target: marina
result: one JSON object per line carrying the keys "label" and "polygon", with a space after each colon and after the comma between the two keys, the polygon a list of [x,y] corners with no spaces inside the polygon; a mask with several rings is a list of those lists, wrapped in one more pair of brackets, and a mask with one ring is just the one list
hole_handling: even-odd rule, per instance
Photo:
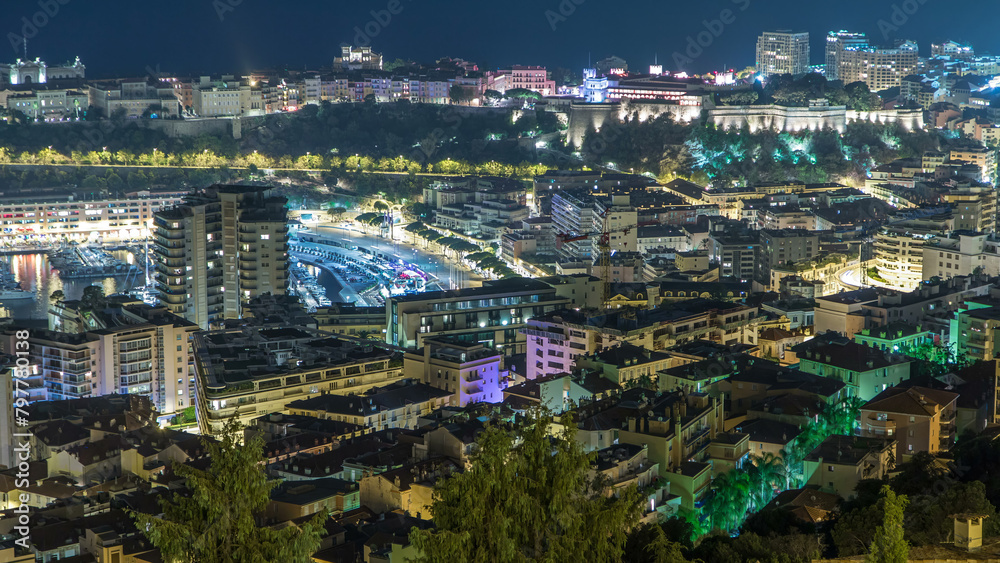
{"label": "marina", "polygon": [[310,273],[307,265],[293,258],[289,267],[290,279],[290,292],[300,297],[308,312],[315,312],[318,307],[327,307],[331,305],[331,301],[327,296],[327,289],[323,287],[316,276]]}
{"label": "marina", "polygon": [[100,247],[68,245],[50,253],[49,262],[54,269],[58,270],[61,279],[93,279],[111,276],[136,276],[142,272],[135,266],[128,264],[117,258],[110,252]]}
{"label": "marina", "polygon": [[0,300],[0,305],[9,310],[10,314],[18,318],[43,320],[48,318],[49,298],[55,291],[63,291],[66,300],[81,299],[85,288],[96,283],[101,286],[105,295],[126,292],[143,283],[141,275],[130,278],[119,276],[98,277],[89,279],[61,278],[61,272],[50,266],[48,253],[41,251],[33,254],[11,256],[3,258],[4,268],[28,295],[18,294],[16,299]]}
{"label": "marina", "polygon": [[34,299],[35,292],[24,290],[12,271],[10,262],[3,259],[0,263],[0,302],[15,301],[19,300]]}

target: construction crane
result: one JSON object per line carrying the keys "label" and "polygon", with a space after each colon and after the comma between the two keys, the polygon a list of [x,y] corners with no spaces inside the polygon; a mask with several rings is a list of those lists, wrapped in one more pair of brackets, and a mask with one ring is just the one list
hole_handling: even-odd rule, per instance
{"label": "construction crane", "polygon": [[611,297],[611,251],[610,238],[612,234],[622,233],[626,235],[634,229],[644,226],[656,225],[660,223],[653,221],[640,222],[633,226],[611,229],[608,212],[601,213],[602,225],[602,232],[594,232],[578,235],[556,234],[556,250],[561,250],[563,245],[570,242],[597,238],[598,244],[598,266],[603,282],[603,297],[602,306],[606,307]]}

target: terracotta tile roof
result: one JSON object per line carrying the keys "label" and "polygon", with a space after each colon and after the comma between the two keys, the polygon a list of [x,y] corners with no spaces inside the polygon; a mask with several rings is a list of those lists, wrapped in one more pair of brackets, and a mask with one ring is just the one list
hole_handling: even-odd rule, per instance
{"label": "terracotta tile roof", "polygon": [[952,404],[958,399],[959,394],[947,391],[931,389],[924,387],[892,387],[880,393],[863,406],[863,410],[924,416],[932,415]]}

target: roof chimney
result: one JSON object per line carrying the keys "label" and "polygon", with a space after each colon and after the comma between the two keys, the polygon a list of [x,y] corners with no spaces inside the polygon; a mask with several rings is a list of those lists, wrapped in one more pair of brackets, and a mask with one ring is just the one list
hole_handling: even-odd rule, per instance
{"label": "roof chimney", "polygon": [[954,520],[954,537],[955,547],[970,552],[976,552],[980,550],[982,546],[983,532],[983,525],[984,521],[987,516],[979,514],[957,514],[953,516]]}

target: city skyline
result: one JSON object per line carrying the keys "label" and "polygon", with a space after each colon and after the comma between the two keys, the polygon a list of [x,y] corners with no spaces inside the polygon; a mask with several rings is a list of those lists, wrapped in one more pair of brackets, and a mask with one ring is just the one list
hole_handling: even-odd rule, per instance
{"label": "city skyline", "polygon": [[[575,71],[612,54],[626,59],[634,69],[644,69],[656,59],[667,70],[678,70],[676,60],[691,59],[689,73],[752,66],[756,38],[761,32],[782,29],[809,32],[813,64],[821,64],[826,32],[843,29],[867,33],[874,44],[888,44],[894,39],[913,39],[921,45],[921,55],[927,55],[930,43],[952,39],[972,43],[979,52],[997,52],[1000,47],[985,27],[969,27],[964,20],[973,12],[981,22],[1000,16],[1000,7],[985,0],[969,1],[961,12],[918,0],[875,6],[860,0],[847,0],[834,7],[803,7],[789,0],[725,0],[715,4],[673,6],[654,2],[632,2],[633,9],[610,12],[593,3],[576,0],[540,2],[521,0],[500,4],[465,5],[438,3],[442,9],[416,10],[410,0],[389,0],[361,5],[338,6],[316,2],[299,2],[300,9],[276,12],[259,0],[225,0],[184,2],[184,9],[164,11],[119,0],[106,0],[101,11],[67,0],[15,0],[0,19],[9,53],[0,57],[4,61],[24,56],[23,36],[28,39],[28,58],[40,57],[53,64],[81,56],[92,76],[139,75],[160,72],[188,74],[224,72],[237,73],[272,67],[316,69],[329,66],[343,44],[366,42],[389,61],[401,58],[427,63],[445,57],[459,57],[492,68],[521,64],[538,64]],[[447,10],[465,11],[468,24],[457,29]],[[179,29],[194,41],[169,41],[170,34]],[[77,29],[101,30],[80,43]],[[149,28],[162,29],[163,41],[150,41]],[[702,31],[709,31],[697,49],[687,49]]]}
{"label": "city skyline", "polygon": [[980,22],[1000,17],[1000,7],[976,0],[953,9],[925,0],[797,5],[788,0],[721,0],[706,4],[548,0],[466,4],[404,0],[282,6],[255,0],[199,0],[155,8],[114,0],[11,0],[4,15],[10,52],[0,56],[0,390],[0,524],[0,563],[324,562],[557,561],[807,563],[1000,559],[1000,254],[1000,55]]}

